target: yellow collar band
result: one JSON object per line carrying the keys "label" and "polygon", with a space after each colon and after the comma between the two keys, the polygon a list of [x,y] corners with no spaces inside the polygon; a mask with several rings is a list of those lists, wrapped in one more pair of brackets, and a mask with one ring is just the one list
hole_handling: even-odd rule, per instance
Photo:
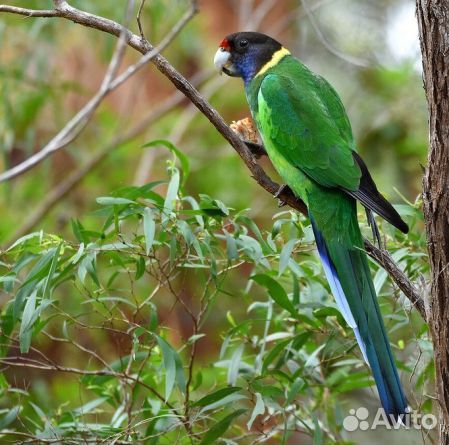
{"label": "yellow collar band", "polygon": [[264,65],[262,67],[256,75],[256,77],[263,74],[269,69],[277,65],[285,56],[290,55],[290,50],[289,52],[286,48],[282,47],[282,48],[275,52],[272,57],[271,60]]}

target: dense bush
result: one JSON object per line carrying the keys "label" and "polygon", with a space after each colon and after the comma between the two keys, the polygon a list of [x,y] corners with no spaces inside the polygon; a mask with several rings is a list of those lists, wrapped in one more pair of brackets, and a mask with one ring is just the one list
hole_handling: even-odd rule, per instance
{"label": "dense bush", "polygon": [[[261,231],[244,210],[238,211],[207,195],[186,196],[183,187],[189,172],[188,159],[169,143],[159,140],[177,156],[168,163],[169,181],[123,188],[108,196],[97,198],[98,210],[91,216],[89,228],[81,221],[72,220],[74,238],[67,239],[37,231],[16,241],[2,256],[3,311],[1,317],[1,427],[3,440],[42,443],[131,443],[154,444],[190,443],[211,444],[222,438],[227,443],[297,443],[304,434],[315,444],[343,443],[350,439],[340,426],[350,406],[360,406],[350,399],[357,390],[357,397],[371,398],[378,404],[370,371],[364,363],[352,333],[335,307],[314,249],[313,237],[307,220],[289,209],[276,214],[271,232]],[[425,413],[432,409],[430,400],[423,397],[432,375],[431,349],[425,325],[411,309],[407,299],[388,281],[386,273],[372,262],[374,281],[404,383],[413,387],[410,403]],[[394,258],[414,281],[427,272],[417,205],[397,206],[413,228],[407,239],[384,224],[382,229]],[[219,333],[213,327],[226,318],[227,329]],[[51,384],[42,377],[52,372]]]}

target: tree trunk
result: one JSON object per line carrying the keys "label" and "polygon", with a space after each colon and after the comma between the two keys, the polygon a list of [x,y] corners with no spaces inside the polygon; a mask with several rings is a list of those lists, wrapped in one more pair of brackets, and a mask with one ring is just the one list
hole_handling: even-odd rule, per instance
{"label": "tree trunk", "polygon": [[431,284],[428,302],[428,322],[433,341],[436,373],[436,388],[440,411],[440,445],[449,445],[449,0],[417,0],[417,14],[423,63],[423,77],[429,112],[429,131],[430,143],[427,168],[423,181],[423,199],[431,274]]}

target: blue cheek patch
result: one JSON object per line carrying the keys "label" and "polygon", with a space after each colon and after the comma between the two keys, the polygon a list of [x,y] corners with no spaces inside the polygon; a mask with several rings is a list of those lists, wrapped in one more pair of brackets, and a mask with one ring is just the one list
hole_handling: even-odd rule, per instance
{"label": "blue cheek patch", "polygon": [[240,75],[243,79],[245,84],[251,81],[257,72],[256,59],[257,61],[257,50],[254,48],[248,51],[247,53],[234,63],[234,64],[238,70]]}

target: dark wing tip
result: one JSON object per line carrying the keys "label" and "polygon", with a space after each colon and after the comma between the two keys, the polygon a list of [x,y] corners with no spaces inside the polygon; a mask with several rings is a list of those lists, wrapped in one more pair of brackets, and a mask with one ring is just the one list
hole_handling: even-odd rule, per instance
{"label": "dark wing tip", "polygon": [[400,230],[405,234],[407,234],[409,231],[409,227],[401,218],[400,220],[400,225],[396,226],[399,230]]}
{"label": "dark wing tip", "polygon": [[[409,233],[409,228],[408,226],[394,208],[391,205],[391,210],[393,210],[389,212],[388,218],[384,216],[385,219],[398,229],[405,234]],[[393,211],[394,213],[391,212]]]}
{"label": "dark wing tip", "polygon": [[399,214],[394,208],[379,192],[362,158],[353,150],[353,156],[359,167],[362,174],[360,181],[359,189],[355,191],[344,190],[349,195],[359,200],[364,206],[377,214],[404,233],[407,234],[409,231],[409,227],[403,220]]}

